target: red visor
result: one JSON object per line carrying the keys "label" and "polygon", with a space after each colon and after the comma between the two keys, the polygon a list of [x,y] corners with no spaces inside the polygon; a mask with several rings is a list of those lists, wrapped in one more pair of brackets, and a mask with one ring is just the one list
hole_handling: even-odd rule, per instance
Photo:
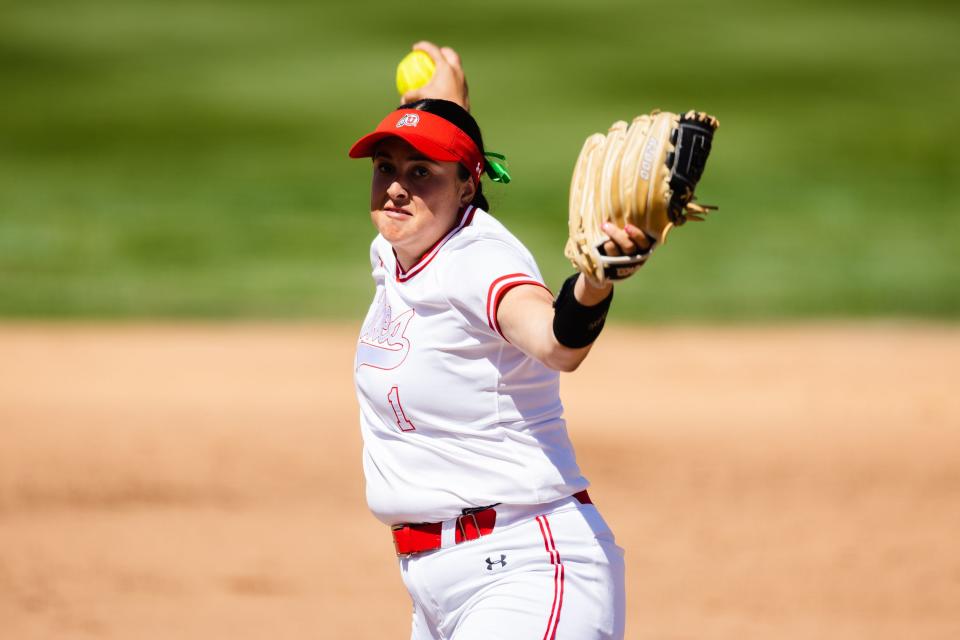
{"label": "red visor", "polygon": [[484,169],[484,158],[474,142],[466,133],[442,117],[420,110],[402,109],[392,112],[383,119],[374,131],[361,138],[351,147],[348,155],[352,158],[371,157],[378,142],[385,138],[393,136],[401,138],[429,158],[436,161],[459,162],[469,170],[477,184]]}

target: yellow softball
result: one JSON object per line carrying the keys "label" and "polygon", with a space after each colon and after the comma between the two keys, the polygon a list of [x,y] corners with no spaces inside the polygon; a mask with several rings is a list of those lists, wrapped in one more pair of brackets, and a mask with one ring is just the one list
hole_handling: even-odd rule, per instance
{"label": "yellow softball", "polygon": [[409,91],[420,88],[429,82],[435,72],[435,63],[428,54],[420,50],[413,50],[402,59],[397,68],[396,79],[396,84],[398,92],[401,97]]}

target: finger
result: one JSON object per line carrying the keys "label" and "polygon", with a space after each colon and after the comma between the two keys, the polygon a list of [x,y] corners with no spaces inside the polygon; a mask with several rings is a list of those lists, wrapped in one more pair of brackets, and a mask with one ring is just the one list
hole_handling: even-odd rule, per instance
{"label": "finger", "polygon": [[421,89],[414,89],[410,90],[403,94],[400,104],[410,104],[418,101],[423,98],[422,91]]}
{"label": "finger", "polygon": [[647,251],[653,246],[655,239],[650,236],[637,226],[627,223],[624,228],[624,230],[640,251]]}
{"label": "finger", "polygon": [[[609,222],[605,222],[602,226],[603,230],[613,243],[606,243],[604,248],[609,251],[615,248],[617,253],[611,253],[608,255],[615,255],[619,254],[626,255],[636,253],[638,248],[626,231]],[[614,246],[606,246],[611,244]]]}
{"label": "finger", "polygon": [[445,57],[453,72],[456,79],[461,84],[461,104],[468,112],[470,111],[469,90],[467,79],[462,66],[462,61],[458,53],[453,49],[449,47],[442,47],[441,52]]}
{"label": "finger", "polygon": [[449,47],[443,47],[439,50],[450,66],[462,70],[462,63],[459,54],[453,49]]}
{"label": "finger", "polygon": [[434,62],[437,67],[444,65],[449,66],[449,63],[439,47],[433,43],[428,41],[419,41],[413,45],[412,49],[422,51],[428,54]]}

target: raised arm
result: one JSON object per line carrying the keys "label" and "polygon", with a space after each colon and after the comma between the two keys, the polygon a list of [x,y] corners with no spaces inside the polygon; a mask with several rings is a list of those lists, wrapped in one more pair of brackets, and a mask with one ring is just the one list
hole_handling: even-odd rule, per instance
{"label": "raised arm", "polygon": [[[504,336],[513,344],[532,357],[553,369],[566,372],[574,371],[584,360],[603,326],[613,292],[613,283],[608,280],[598,287],[590,283],[581,273],[568,279],[555,300],[543,287],[528,285],[517,286],[507,292],[499,306],[497,319]],[[623,230],[613,226],[603,229],[611,239],[604,246],[608,255],[628,255],[647,248],[649,243],[643,232],[631,224]]]}

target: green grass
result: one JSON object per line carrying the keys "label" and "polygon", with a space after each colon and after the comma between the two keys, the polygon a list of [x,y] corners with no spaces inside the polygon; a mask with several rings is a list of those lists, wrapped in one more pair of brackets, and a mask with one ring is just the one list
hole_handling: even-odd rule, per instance
{"label": "green grass", "polygon": [[515,183],[487,186],[495,213],[529,245],[554,288],[571,268],[562,256],[569,173],[584,136],[651,108],[709,110],[722,120],[699,198],[723,207],[709,222],[679,228],[642,273],[621,288],[614,316],[623,321],[747,321],[815,317],[884,317],[960,318],[960,207],[954,188],[960,183],[960,9],[950,2],[707,2],[656,4],[629,2],[487,2],[477,9],[440,2],[398,3],[107,0],[0,2],[0,317],[283,317],[358,318],[370,299],[367,247],[373,233],[368,217],[369,167],[346,158],[346,148],[395,105],[392,73],[413,40],[423,37],[458,47],[466,64],[474,107],[490,148],[508,154]]}

